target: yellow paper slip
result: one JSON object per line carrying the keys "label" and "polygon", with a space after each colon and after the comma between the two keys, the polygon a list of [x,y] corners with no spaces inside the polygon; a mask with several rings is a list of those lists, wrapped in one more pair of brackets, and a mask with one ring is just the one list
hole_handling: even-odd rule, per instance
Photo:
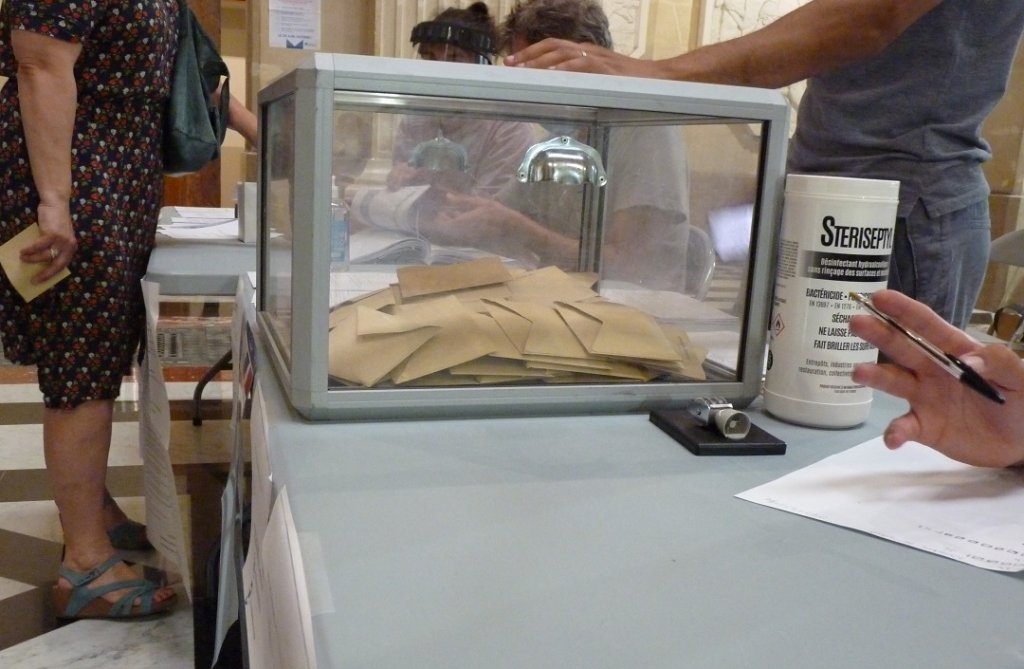
{"label": "yellow paper slip", "polygon": [[70,275],[69,271],[65,268],[46,281],[38,284],[32,284],[32,278],[45,268],[41,263],[25,263],[20,258],[20,251],[41,237],[41,232],[37,224],[32,224],[0,247],[0,265],[12,284],[26,302],[31,301]]}

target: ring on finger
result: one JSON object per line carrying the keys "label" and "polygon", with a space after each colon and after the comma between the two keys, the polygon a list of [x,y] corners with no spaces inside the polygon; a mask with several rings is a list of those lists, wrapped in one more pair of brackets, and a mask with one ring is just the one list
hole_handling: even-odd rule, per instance
{"label": "ring on finger", "polygon": [[57,251],[54,247],[50,247],[49,250],[51,261],[56,259],[58,255],[59,255]]}
{"label": "ring on finger", "polygon": [[587,54],[586,50],[581,50],[581,57],[586,58],[588,54]]}

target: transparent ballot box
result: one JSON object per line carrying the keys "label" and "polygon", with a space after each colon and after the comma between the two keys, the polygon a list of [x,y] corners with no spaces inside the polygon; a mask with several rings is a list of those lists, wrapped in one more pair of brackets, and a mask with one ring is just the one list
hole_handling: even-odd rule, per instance
{"label": "transparent ballot box", "polygon": [[260,92],[260,259],[258,285],[260,327],[287,395],[300,414],[313,419],[365,419],[629,412],[684,404],[697,397],[723,397],[743,407],[761,392],[775,241],[783,191],[788,109],[781,95],[765,90],[503,67],[319,53]]}

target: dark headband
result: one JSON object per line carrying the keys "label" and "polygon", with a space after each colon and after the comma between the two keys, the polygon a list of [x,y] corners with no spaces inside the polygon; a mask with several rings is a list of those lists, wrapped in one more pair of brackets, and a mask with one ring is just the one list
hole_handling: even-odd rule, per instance
{"label": "dark headband", "polygon": [[494,39],[483,32],[473,28],[442,21],[426,21],[418,24],[413,28],[410,39],[411,43],[415,45],[422,43],[432,43],[451,44],[489,59],[496,51]]}

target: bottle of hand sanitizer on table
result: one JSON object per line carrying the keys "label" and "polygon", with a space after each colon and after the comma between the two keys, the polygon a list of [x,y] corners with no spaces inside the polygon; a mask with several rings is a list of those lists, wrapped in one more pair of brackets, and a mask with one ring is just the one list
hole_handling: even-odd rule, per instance
{"label": "bottle of hand sanitizer on table", "polygon": [[348,219],[349,209],[347,204],[342,199],[336,177],[332,174],[331,195],[331,213],[330,244],[331,272],[347,270],[348,252]]}

